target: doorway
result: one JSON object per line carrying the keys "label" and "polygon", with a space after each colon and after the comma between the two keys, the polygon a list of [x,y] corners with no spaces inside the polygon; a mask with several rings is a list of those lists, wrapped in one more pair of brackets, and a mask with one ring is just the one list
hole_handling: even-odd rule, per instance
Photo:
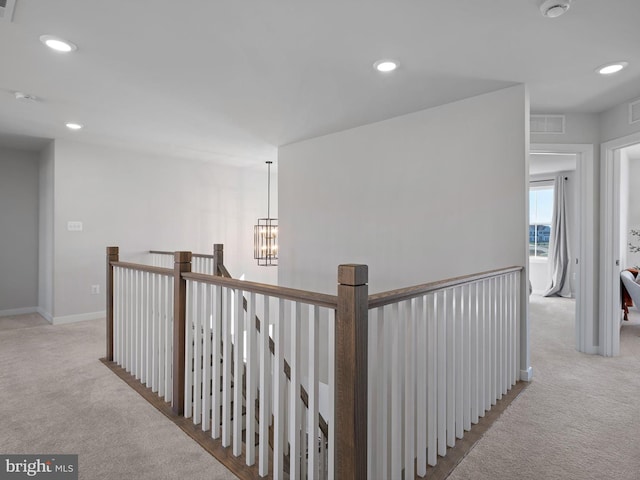
{"label": "doorway", "polygon": [[[594,354],[599,352],[598,346],[599,334],[596,318],[597,294],[595,278],[595,260],[594,217],[595,213],[594,164],[593,146],[589,144],[531,144],[531,155],[551,156],[555,155],[566,159],[573,158],[575,162],[575,169],[573,185],[575,190],[575,231],[576,237],[569,261],[572,269],[570,274],[575,294],[575,345],[577,350],[585,353]],[[535,262],[529,259],[529,272],[535,271]]]}
{"label": "doorway", "polygon": [[602,144],[601,154],[603,169],[601,188],[602,216],[601,225],[601,284],[600,321],[601,354],[605,356],[617,356],[620,352],[621,305],[620,300],[620,272],[640,260],[629,249],[629,243],[636,246],[640,239],[632,237],[630,230],[637,230],[640,225],[636,225],[638,217],[633,204],[629,201],[631,189],[635,187],[630,178],[631,170],[630,163],[640,162],[640,134],[634,134]]}

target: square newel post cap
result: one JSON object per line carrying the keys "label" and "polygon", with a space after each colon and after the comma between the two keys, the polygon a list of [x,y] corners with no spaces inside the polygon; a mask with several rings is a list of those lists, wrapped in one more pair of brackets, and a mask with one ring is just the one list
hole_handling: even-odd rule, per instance
{"label": "square newel post cap", "polygon": [[213,247],[214,251],[218,251],[223,250],[223,248],[224,244],[219,244],[217,243],[213,245]]}
{"label": "square newel post cap", "polygon": [[360,264],[346,264],[338,266],[338,283],[342,285],[356,286],[365,285],[368,283],[368,266]]}
{"label": "square newel post cap", "polygon": [[119,252],[119,247],[117,246],[108,246],[107,248],[106,246],[107,254],[108,255],[117,255]]}
{"label": "square newel post cap", "polygon": [[178,251],[174,253],[174,259],[175,263],[190,263],[192,259],[192,253],[187,251]]}

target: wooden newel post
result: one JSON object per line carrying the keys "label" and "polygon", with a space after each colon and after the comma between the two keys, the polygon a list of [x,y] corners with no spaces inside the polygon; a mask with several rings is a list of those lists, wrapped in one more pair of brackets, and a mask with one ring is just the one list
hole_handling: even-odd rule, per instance
{"label": "wooden newel post", "polygon": [[179,251],[174,253],[174,310],[173,333],[173,383],[172,408],[174,413],[181,415],[184,413],[185,384],[185,345],[186,323],[186,281],[181,275],[186,272],[191,272],[191,266],[192,252]]}
{"label": "wooden newel post", "polygon": [[119,247],[115,246],[107,247],[106,272],[106,345],[106,359],[109,361],[113,361],[113,352],[114,348],[113,329],[114,321],[113,316],[114,294],[114,268],[111,264],[111,262],[119,262]]}
{"label": "wooden newel post", "polygon": [[335,417],[335,478],[342,480],[366,480],[367,476],[367,374],[368,326],[368,267],[364,265],[340,265],[338,269],[338,305],[335,334],[336,341],[335,350],[335,402],[336,408]]}
{"label": "wooden newel post", "polygon": [[220,266],[224,265],[223,252],[223,244],[214,244],[214,250],[213,254],[214,258],[213,263],[213,276],[222,276],[222,274],[219,270]]}

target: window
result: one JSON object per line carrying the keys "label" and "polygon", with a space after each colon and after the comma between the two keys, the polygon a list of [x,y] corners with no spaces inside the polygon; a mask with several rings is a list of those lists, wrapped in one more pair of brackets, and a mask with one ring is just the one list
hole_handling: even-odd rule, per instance
{"label": "window", "polygon": [[529,236],[529,255],[533,258],[547,258],[549,251],[549,245],[551,233],[551,226],[553,211],[553,206],[554,188],[552,183],[530,187],[529,196],[530,213]]}

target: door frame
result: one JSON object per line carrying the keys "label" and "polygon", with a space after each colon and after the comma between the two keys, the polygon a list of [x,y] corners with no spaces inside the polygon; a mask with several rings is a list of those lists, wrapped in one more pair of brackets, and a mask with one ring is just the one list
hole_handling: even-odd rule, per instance
{"label": "door frame", "polygon": [[571,261],[577,262],[576,299],[575,343],[577,351],[589,354],[599,354],[597,317],[598,295],[596,277],[596,269],[595,214],[596,210],[595,191],[594,144],[555,144],[533,143],[529,146],[531,152],[540,153],[563,153],[576,155],[576,172],[578,195],[578,225],[579,239],[575,256]]}
{"label": "door frame", "polygon": [[621,266],[619,265],[620,249],[620,149],[640,143],[640,133],[636,133],[606,142],[601,145],[601,231],[600,290],[601,294],[600,303],[600,354],[604,356],[617,356],[620,352],[620,283],[619,279]]}

